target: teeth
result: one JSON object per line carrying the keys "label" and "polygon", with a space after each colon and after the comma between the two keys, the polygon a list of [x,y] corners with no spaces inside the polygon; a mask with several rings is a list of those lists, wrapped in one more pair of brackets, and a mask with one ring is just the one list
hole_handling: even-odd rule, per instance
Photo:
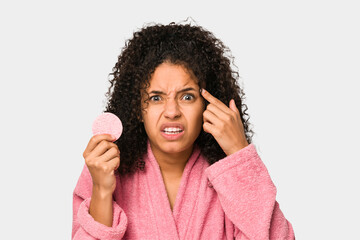
{"label": "teeth", "polygon": [[167,132],[165,131],[166,134],[171,134],[169,135],[173,134],[177,134],[181,132]]}
{"label": "teeth", "polygon": [[165,128],[164,131],[167,132],[180,132],[183,131],[179,128]]}
{"label": "teeth", "polygon": [[177,134],[183,131],[182,129],[178,128],[165,128],[164,131],[166,134],[171,134],[169,135],[173,134]]}

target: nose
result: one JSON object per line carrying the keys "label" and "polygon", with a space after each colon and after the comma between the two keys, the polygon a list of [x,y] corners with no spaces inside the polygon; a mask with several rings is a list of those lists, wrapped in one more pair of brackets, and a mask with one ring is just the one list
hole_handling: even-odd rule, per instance
{"label": "nose", "polygon": [[164,111],[164,115],[166,118],[175,119],[180,117],[181,116],[181,112],[179,108],[178,102],[174,99],[172,99],[168,98],[166,102]]}

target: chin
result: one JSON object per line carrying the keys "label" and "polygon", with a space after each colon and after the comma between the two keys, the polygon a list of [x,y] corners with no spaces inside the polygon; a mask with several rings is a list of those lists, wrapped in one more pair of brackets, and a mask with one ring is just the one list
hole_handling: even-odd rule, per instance
{"label": "chin", "polygon": [[186,146],[188,145],[180,142],[173,141],[175,142],[166,142],[163,144],[161,144],[161,147],[164,152],[171,153],[177,153],[182,152],[186,150],[190,147],[191,147],[191,143],[190,146]]}

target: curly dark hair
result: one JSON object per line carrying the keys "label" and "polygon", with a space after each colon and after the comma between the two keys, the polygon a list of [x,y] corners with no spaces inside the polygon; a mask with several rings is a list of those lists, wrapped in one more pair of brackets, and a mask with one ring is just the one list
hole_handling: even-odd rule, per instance
{"label": "curly dark hair", "polygon": [[[143,159],[144,155],[147,151],[147,135],[141,117],[141,93],[150,85],[149,81],[157,66],[166,61],[173,64],[178,64],[183,66],[195,75],[198,81],[199,87],[204,88],[217,98],[227,105],[231,99],[235,99],[235,104],[239,110],[247,141],[251,143],[254,132],[249,127],[249,116],[246,112],[248,108],[244,103],[245,95],[237,82],[239,75],[237,71],[232,70],[233,59],[228,48],[210,32],[199,26],[188,23],[184,24],[177,24],[173,22],[167,25],[157,24],[148,25],[133,34],[133,38],[127,41],[120,54],[117,62],[109,75],[110,88],[106,94],[107,102],[104,112],[111,112],[118,116],[122,121],[124,127],[122,137],[115,142],[119,148],[121,161],[118,171],[121,175],[132,173],[138,170],[144,170],[145,163]],[[210,165],[227,156],[212,135],[202,130],[195,142],[200,148]]]}

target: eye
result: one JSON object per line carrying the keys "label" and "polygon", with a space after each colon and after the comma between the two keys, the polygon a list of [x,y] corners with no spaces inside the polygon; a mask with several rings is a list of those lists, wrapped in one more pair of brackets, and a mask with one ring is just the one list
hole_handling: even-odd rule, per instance
{"label": "eye", "polygon": [[192,94],[186,94],[183,96],[183,100],[184,99],[188,101],[190,101],[194,99],[194,95]]}
{"label": "eye", "polygon": [[159,95],[155,95],[149,98],[149,99],[154,102],[157,102],[161,100],[161,97]]}

